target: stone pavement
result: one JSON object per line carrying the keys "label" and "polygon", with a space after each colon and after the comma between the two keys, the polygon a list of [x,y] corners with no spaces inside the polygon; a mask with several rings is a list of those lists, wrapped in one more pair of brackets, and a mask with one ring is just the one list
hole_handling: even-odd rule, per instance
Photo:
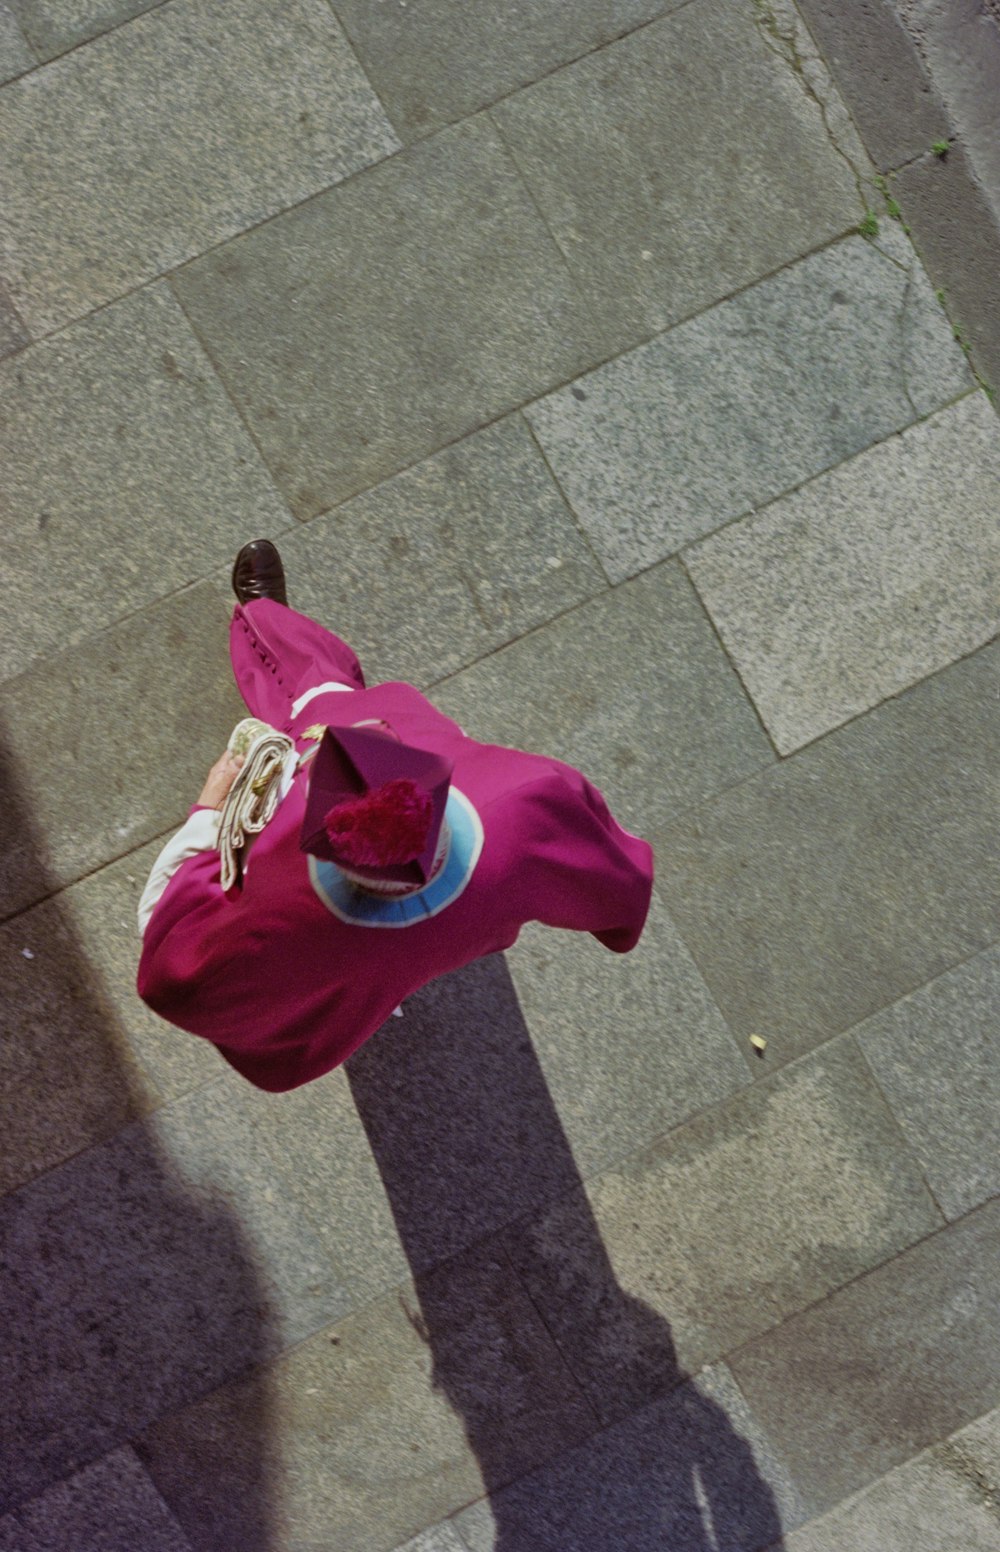
{"label": "stone pavement", "polygon": [[[6,529],[0,615],[3,782],[0,1552],[999,1552],[1000,1546],[1000,878],[996,826],[1000,792],[1000,423],[987,391],[1000,358],[997,236],[975,149],[925,70],[933,55],[886,4],[767,0],[284,0],[9,0],[0,9],[0,433]],[[411,677],[477,737],[537,748],[582,765],[658,852],[657,898],[642,945],[623,961],[573,936],[527,929],[514,950],[425,989],[342,1070],[284,1097],[253,1091],[205,1045],[157,1021],[134,997],[136,899],[154,855],[181,819],[240,712],[225,657],[229,559],[241,541],[266,532],[282,544],[294,602],[352,640],[371,677]]]}

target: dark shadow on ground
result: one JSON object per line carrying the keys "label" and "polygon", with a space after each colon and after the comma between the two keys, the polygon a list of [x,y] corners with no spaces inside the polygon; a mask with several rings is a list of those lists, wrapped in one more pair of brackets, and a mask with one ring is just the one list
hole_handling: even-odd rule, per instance
{"label": "dark shadow on ground", "polygon": [[[349,1060],[348,1075],[416,1281],[423,1329],[432,1350],[435,1380],[461,1417],[491,1500],[495,1552],[737,1552],[781,1546],[782,1527],[773,1495],[723,1407],[680,1369],[667,1321],[618,1286],[539,1064],[504,959],[495,955],[422,991],[395,1020]],[[527,1477],[525,1449],[555,1457],[566,1441],[557,1422],[547,1443],[529,1414],[545,1389],[560,1390],[552,1369],[515,1385],[500,1348],[518,1344],[518,1306],[538,1329],[520,1288],[530,1286],[573,1365],[586,1399],[571,1385],[561,1391],[565,1427],[591,1437],[586,1460],[572,1455]],[[492,1231],[569,1192],[577,1193],[571,1256],[562,1268],[522,1224],[494,1239]],[[535,1352],[552,1354],[544,1331]]]}
{"label": "dark shadow on ground", "polygon": [[[37,1499],[46,1489],[139,1435],[145,1427],[256,1364],[273,1346],[271,1312],[240,1224],[215,1193],[188,1182],[158,1138],[124,1034],[62,898],[56,895],[0,927],[5,982],[0,1003],[0,1149],[4,1190],[0,1206],[0,1515],[11,1514],[4,1546],[17,1544],[16,1525],[31,1526],[31,1545],[76,1552],[88,1541],[66,1505],[50,1522]],[[17,878],[36,896],[52,889],[41,843],[14,764],[0,747],[0,807],[7,836],[2,850],[15,858]],[[270,1552],[273,1542],[267,1466],[268,1408],[266,1380],[242,1422],[245,1449],[258,1466],[240,1487],[245,1496],[242,1552]],[[124,1503],[115,1503],[114,1475],[89,1475],[95,1499],[108,1494],[107,1546],[123,1546]],[[191,1539],[200,1552],[218,1552],[219,1544],[203,1533]],[[225,1494],[225,1476],[212,1478],[212,1492]],[[35,943],[34,959],[24,959],[22,944]]]}

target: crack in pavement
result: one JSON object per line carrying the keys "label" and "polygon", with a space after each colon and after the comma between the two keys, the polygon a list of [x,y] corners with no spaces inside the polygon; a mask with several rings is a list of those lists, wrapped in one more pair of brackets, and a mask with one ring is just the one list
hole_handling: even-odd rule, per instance
{"label": "crack in pavement", "polygon": [[[874,169],[869,162],[856,129],[821,56],[791,0],[753,0],[754,20],[766,47],[790,69],[818,110],[829,142],[851,172],[863,212],[873,205]],[[837,108],[843,122],[835,126],[831,116],[831,107]]]}

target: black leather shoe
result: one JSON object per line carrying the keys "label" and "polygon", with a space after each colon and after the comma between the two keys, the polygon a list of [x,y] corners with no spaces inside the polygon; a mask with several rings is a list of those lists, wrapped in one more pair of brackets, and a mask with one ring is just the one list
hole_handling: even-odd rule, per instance
{"label": "black leather shoe", "polygon": [[238,601],[242,604],[261,598],[267,598],[287,606],[287,599],[284,570],[278,550],[269,539],[257,539],[243,546],[237,554],[232,573],[232,585]]}

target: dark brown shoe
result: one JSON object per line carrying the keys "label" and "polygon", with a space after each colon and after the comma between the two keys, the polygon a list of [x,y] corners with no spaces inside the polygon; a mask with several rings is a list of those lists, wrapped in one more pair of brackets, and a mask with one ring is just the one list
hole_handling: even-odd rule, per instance
{"label": "dark brown shoe", "polygon": [[237,555],[232,572],[232,585],[238,601],[243,604],[256,599],[267,598],[287,606],[287,599],[284,570],[278,550],[269,539],[257,539],[243,546]]}

